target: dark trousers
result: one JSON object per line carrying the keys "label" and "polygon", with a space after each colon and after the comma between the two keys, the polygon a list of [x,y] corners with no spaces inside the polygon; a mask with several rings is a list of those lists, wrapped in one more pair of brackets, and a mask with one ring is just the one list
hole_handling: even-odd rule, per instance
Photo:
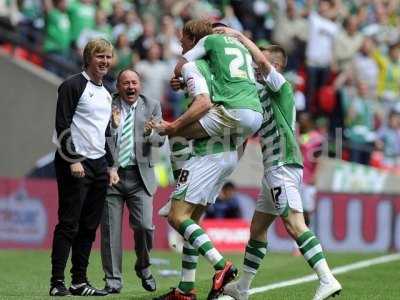
{"label": "dark trousers", "polygon": [[52,264],[52,275],[51,282],[58,280],[64,280],[64,272],[70,251],[72,247],[72,255],[71,259],[72,265],[72,284],[87,282],[86,273],[93,241],[95,240],[96,230],[99,224],[103,210],[107,186],[107,163],[104,157],[97,159],[86,159],[82,162],[85,172],[85,177],[81,178],[72,177],[70,169],[70,164],[62,159],[57,152],[54,160],[58,187],[59,206],[58,213],[59,223],[55,226],[51,258]]}

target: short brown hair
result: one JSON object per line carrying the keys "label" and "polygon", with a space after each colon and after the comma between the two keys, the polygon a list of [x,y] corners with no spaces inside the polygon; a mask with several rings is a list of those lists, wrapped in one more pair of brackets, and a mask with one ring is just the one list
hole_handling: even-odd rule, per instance
{"label": "short brown hair", "polygon": [[211,22],[207,20],[202,19],[200,20],[191,20],[185,23],[184,27],[183,28],[183,33],[188,35],[190,38],[194,39],[195,44],[196,43],[202,38],[213,33],[212,24]]}
{"label": "short brown hair", "polygon": [[111,51],[111,52],[113,56],[113,48],[112,43],[107,40],[102,38],[98,38],[92,40],[87,43],[84,49],[83,53],[83,57],[84,67],[88,67],[89,64],[91,59],[94,55],[94,54],[103,52],[107,51]]}
{"label": "short brown hair", "polygon": [[286,67],[287,63],[287,56],[286,52],[283,47],[282,47],[278,45],[267,45],[269,46],[261,47],[259,48],[263,51],[267,51],[271,53],[278,53],[282,55],[282,67]]}

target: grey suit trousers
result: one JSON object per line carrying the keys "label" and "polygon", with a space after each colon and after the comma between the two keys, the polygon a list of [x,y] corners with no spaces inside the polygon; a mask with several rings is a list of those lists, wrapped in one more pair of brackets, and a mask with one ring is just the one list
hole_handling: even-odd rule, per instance
{"label": "grey suit trousers", "polygon": [[108,188],[103,215],[101,227],[101,251],[102,263],[105,276],[106,286],[117,289],[121,289],[123,285],[122,272],[122,224],[124,205],[126,202],[129,212],[129,223],[134,232],[135,250],[137,258],[135,265],[136,274],[141,278],[142,270],[150,266],[150,258],[149,253],[152,248],[154,227],[152,220],[153,208],[152,197],[147,192],[144,186],[137,167],[135,166],[124,169],[119,168],[118,172],[120,179],[119,183],[113,186]]}

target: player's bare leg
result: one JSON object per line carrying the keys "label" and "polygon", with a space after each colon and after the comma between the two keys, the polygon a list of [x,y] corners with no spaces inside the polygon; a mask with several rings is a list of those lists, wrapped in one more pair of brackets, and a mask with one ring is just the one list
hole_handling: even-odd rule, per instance
{"label": "player's bare leg", "polygon": [[173,137],[178,136],[183,137],[189,140],[192,139],[199,139],[204,138],[209,136],[202,126],[201,126],[200,122],[197,121],[177,130],[174,134],[170,135],[170,137]]}

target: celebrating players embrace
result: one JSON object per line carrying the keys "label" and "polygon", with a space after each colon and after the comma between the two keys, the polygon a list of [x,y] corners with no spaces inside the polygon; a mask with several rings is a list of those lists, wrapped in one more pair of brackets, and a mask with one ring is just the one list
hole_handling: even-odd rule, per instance
{"label": "celebrating players embrace", "polygon": [[[192,149],[180,165],[176,188],[166,206],[161,209],[160,214],[167,216],[170,225],[178,231],[184,239],[182,259],[182,277],[178,287],[157,299],[196,299],[194,288],[196,267],[199,253],[214,267],[215,271],[208,299],[216,299],[222,292],[236,299],[248,299],[250,285],[267,251],[267,229],[279,215],[282,219],[288,232],[296,242],[306,261],[318,276],[320,283],[314,296],[315,300],[325,299],[340,292],[342,287],[334,277],[327,263],[319,241],[305,224],[300,191],[303,163],[295,135],[296,113],[292,87],[281,74],[286,64],[286,52],[278,45],[271,45],[261,50],[241,33],[219,24],[213,31],[210,22],[200,20],[186,22],[182,38],[183,56],[175,68],[175,77],[170,81],[174,88],[185,86],[192,100],[192,104],[182,116],[172,123],[162,122],[153,126],[162,134],[194,140]],[[219,253],[198,223],[206,207],[214,202],[220,188],[227,176],[231,174],[238,162],[237,150],[245,144],[245,139],[257,132],[261,136],[264,171],[262,187],[250,228],[250,238],[245,251],[242,277],[237,281],[231,282],[237,275],[237,269]],[[256,85],[253,66],[253,58],[257,66],[258,92]],[[183,83],[178,79],[183,76]]]}

